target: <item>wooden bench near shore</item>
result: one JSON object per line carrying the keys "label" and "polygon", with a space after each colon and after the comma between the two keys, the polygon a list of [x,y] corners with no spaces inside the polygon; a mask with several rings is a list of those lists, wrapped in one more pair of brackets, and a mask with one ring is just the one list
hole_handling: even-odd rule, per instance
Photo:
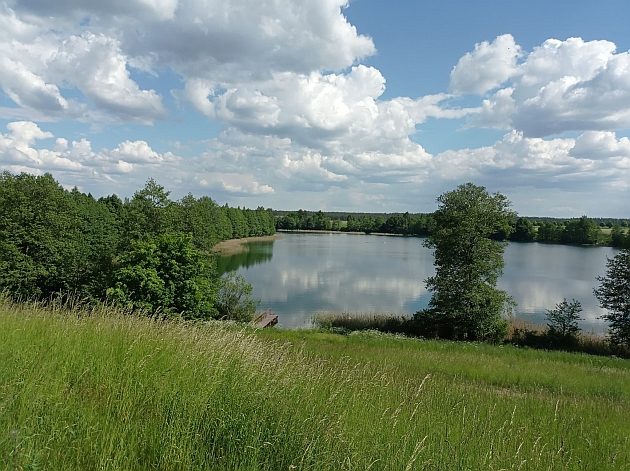
{"label": "wooden bench near shore", "polygon": [[273,314],[272,310],[267,310],[255,317],[252,323],[256,328],[266,328],[275,326],[278,322],[278,315]]}

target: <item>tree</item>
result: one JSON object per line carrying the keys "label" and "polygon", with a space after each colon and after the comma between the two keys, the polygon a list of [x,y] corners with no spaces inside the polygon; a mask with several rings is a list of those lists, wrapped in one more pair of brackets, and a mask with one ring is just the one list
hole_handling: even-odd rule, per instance
{"label": "tree", "polygon": [[581,303],[574,299],[570,302],[565,299],[557,304],[554,309],[546,311],[546,315],[549,335],[553,338],[557,338],[563,341],[568,341],[573,340],[580,329],[577,322],[581,319],[580,314],[582,310]]}
{"label": "tree", "polygon": [[125,235],[128,238],[127,243],[131,240],[145,237],[149,238],[168,231],[174,225],[168,210],[172,203],[169,199],[170,192],[166,191],[164,187],[158,184],[151,177],[142,189],[135,192],[131,200],[126,203],[124,207],[123,227]]}
{"label": "tree", "polygon": [[[47,298],[61,292],[66,293],[72,291],[81,292],[87,280],[84,274],[93,269],[86,255],[91,251],[81,230],[83,218],[79,211],[80,203],[57,183],[51,175],[35,176],[26,174],[14,175],[5,172],[0,175],[0,266],[0,291],[5,289],[17,298]],[[90,198],[90,203],[98,204]]]}
{"label": "tree", "polygon": [[538,226],[537,239],[539,242],[554,243],[560,242],[562,235],[564,229],[562,225],[555,222],[544,221]]}
{"label": "tree", "polygon": [[615,225],[612,229],[611,234],[611,244],[613,247],[626,248],[630,248],[630,233],[626,235],[623,230],[619,225]]}
{"label": "tree", "polygon": [[514,231],[511,236],[511,240],[525,242],[533,241],[536,235],[534,225],[530,220],[521,217],[516,220]]}
{"label": "tree", "polygon": [[581,218],[568,221],[565,226],[561,239],[562,241],[567,243],[584,245],[589,244],[596,244],[600,230],[596,223],[586,216],[582,216]]}
{"label": "tree", "polygon": [[630,348],[630,249],[623,249],[613,258],[607,260],[607,268],[605,276],[596,278],[600,283],[599,287],[594,290],[594,293],[603,308],[607,309],[607,313],[601,317],[609,322],[609,335],[611,342],[617,345],[623,345]]}
{"label": "tree", "polygon": [[417,313],[415,318],[419,325],[419,330],[426,335],[458,339],[497,340],[505,334],[506,321],[501,317],[511,305],[511,298],[504,292],[497,289],[496,284],[503,267],[503,253],[506,243],[491,239],[500,230],[508,234],[515,214],[509,209],[510,203],[505,196],[498,193],[491,195],[482,187],[467,183],[450,192],[445,193],[438,198],[439,207],[434,214],[434,229],[425,242],[426,246],[435,250],[435,260],[436,274],[426,280],[427,289],[433,294],[428,309]]}
{"label": "tree", "polygon": [[171,233],[165,233],[154,237],[132,241],[131,247],[116,260],[116,269],[113,275],[114,286],[106,291],[109,298],[131,309],[143,310],[152,313],[160,311],[169,314],[181,314],[186,318],[211,318],[217,316],[214,305],[216,294],[216,284],[213,267],[209,265],[209,258],[198,251],[192,243],[190,235]]}

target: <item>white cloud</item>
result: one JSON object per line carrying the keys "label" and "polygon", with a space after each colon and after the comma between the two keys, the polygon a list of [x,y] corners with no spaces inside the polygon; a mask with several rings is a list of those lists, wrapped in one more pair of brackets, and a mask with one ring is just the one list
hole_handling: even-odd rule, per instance
{"label": "white cloud", "polygon": [[616,48],[614,43],[607,41],[584,41],[580,38],[569,38],[564,41],[553,39],[549,39],[529,53],[519,68],[518,81],[520,88],[527,91],[528,96],[535,93],[548,84],[566,77],[572,77],[577,81],[586,81],[591,79],[601,70],[605,67],[614,53]]}
{"label": "white cloud", "polygon": [[126,119],[139,119],[145,121],[152,121],[165,113],[160,98],[154,90],[142,90],[130,77],[127,67],[127,59],[121,51],[118,41],[100,34],[86,33],[80,36],[73,36],[63,41],[56,54],[48,64],[52,71],[53,76],[57,76],[58,80],[73,83],[84,95],[92,100],[101,108]]}
{"label": "white cloud", "polygon": [[[84,32],[72,35],[73,29],[80,30],[64,23],[55,24],[54,17],[48,20],[31,16],[22,19],[12,10],[0,8],[0,24],[8,28],[0,33],[0,87],[20,108],[15,109],[14,116],[20,115],[22,109],[30,110],[32,117],[40,113],[46,116],[76,118],[86,114],[86,109],[91,108],[125,120],[136,120],[150,122],[164,115],[161,99],[154,90],[142,90],[131,78],[128,68],[129,59],[122,50],[118,39],[99,33]],[[88,101],[75,96],[72,100],[63,95],[73,88],[81,92]],[[7,115],[11,111],[5,107],[4,111]],[[93,117],[98,113],[90,113]]]}
{"label": "white cloud", "polygon": [[251,176],[240,174],[233,174],[227,173],[220,175],[207,175],[195,178],[198,185],[207,191],[217,191],[237,196],[256,196],[274,193],[273,187],[255,181]]}
{"label": "white cloud", "polygon": [[[379,70],[360,62],[377,51],[371,38],[359,33],[343,14],[348,0],[232,0],[163,0],[61,1],[26,0],[5,2],[0,7],[0,87],[16,106],[0,107],[0,117],[17,121],[1,138],[0,161],[10,169],[59,170],[71,185],[82,179],[111,192],[140,186],[148,176],[163,177],[175,190],[216,192],[229,198],[253,195],[278,207],[286,207],[287,192],[302,194],[303,201],[313,201],[315,190],[322,204],[371,205],[416,198],[420,187],[434,195],[456,182],[477,178],[492,185],[549,187],[579,181],[592,190],[607,181],[611,188],[626,189],[630,164],[627,139],[616,135],[630,126],[630,58],[609,41],[548,40],[528,53],[508,34],[478,44],[458,61],[451,73],[450,92],[425,96],[384,98],[386,79]],[[55,136],[39,128],[45,120],[75,119],[98,125],[132,121],[147,124],[172,117],[162,96],[174,82],[179,89],[170,91],[188,113],[188,103],[224,129],[217,137],[208,136],[206,150],[187,157],[151,148],[152,143],[131,137],[94,150],[90,141],[72,136]],[[430,155],[415,132],[429,120],[466,118],[469,125],[505,129],[505,137],[492,145]],[[479,107],[463,108],[456,103],[470,103],[473,97],[459,98],[463,94],[479,94]],[[574,130],[577,137],[550,140],[548,136]]]}
{"label": "white cloud", "polygon": [[178,0],[110,0],[106,1],[98,0],[57,0],[53,2],[46,0],[21,0],[14,6],[19,10],[44,16],[50,15],[59,16],[69,16],[83,19],[86,14],[111,15],[120,15],[139,14],[156,18],[161,20],[172,18],[178,4]]}
{"label": "white cloud", "polygon": [[383,168],[389,163],[397,166],[401,158],[412,160],[425,154],[421,146],[411,141],[410,136],[416,133],[416,126],[432,118],[452,119],[463,117],[477,110],[449,108],[444,105],[451,96],[446,94],[430,95],[418,99],[404,98],[380,100],[385,88],[385,80],[377,69],[360,65],[343,74],[328,74],[314,73],[303,75],[290,73],[278,74],[271,80],[238,85],[215,95],[201,83],[195,82],[187,91],[187,95],[199,110],[246,133],[285,138],[297,146],[317,151],[330,158],[349,158],[359,161],[378,160]]}
{"label": "white cloud", "polygon": [[[361,210],[377,207],[391,210],[392,201],[397,201],[413,210],[430,210],[434,196],[460,183],[472,180],[491,189],[518,196],[516,202],[524,207],[537,208],[531,201],[532,194],[544,195],[560,208],[576,208],[573,215],[596,210],[603,202],[593,194],[627,194],[630,189],[630,140],[610,132],[586,132],[575,138],[542,139],[526,137],[522,132],[512,131],[491,146],[448,151],[434,155],[412,147],[404,154],[350,153],[328,155],[293,143],[288,139],[229,131],[208,142],[207,151],[199,156],[186,158],[167,152],[161,154],[144,141],[124,141],[112,149],[94,150],[89,140],[70,141],[54,135],[31,122],[15,122],[8,125],[8,132],[0,135],[0,165],[8,170],[40,173],[53,170],[62,183],[90,188],[97,193],[119,192],[124,195],[141,186],[148,177],[155,177],[178,195],[193,192],[210,195],[221,200],[254,197],[254,203],[286,208],[311,207],[315,197],[319,206],[347,209],[349,205],[361,205]],[[580,187],[580,192],[567,200],[555,193],[559,187],[569,191]],[[620,197],[617,210],[606,196],[606,207],[621,212],[624,199]],[[286,199],[287,191],[292,193],[291,200]],[[398,191],[392,192],[393,183]]]}
{"label": "white cloud", "polygon": [[529,53],[522,53],[520,62],[507,65],[506,56],[496,51],[520,50],[519,46],[497,47],[507,41],[503,35],[490,44],[484,43],[476,46],[474,51],[462,57],[453,71],[451,78],[451,88],[460,93],[473,92],[482,94],[502,83],[506,85],[484,100],[479,114],[471,117],[470,125],[506,129],[515,128],[530,136],[546,136],[567,131],[584,131],[593,130],[612,131],[630,128],[630,53],[617,53],[615,44],[608,41],[585,41],[580,38],[570,38],[564,41],[549,39]]}
{"label": "white cloud", "polygon": [[542,139],[525,137],[522,132],[511,131],[493,145],[484,147],[442,152],[434,157],[435,171],[445,180],[460,180],[467,177],[473,176],[476,181],[487,182],[496,187],[506,177],[510,187],[554,188],[575,187],[587,194],[614,186],[619,189],[630,188],[630,173],[624,165],[624,159],[630,155],[630,141],[625,137],[617,138],[614,133],[600,132],[590,132],[582,134],[575,139],[571,138]]}
{"label": "white cloud", "polygon": [[53,171],[63,184],[87,186],[102,189],[103,194],[117,191],[125,193],[128,188],[138,188],[150,177],[174,183],[182,194],[192,190],[217,191],[224,195],[246,196],[271,194],[275,191],[272,186],[260,182],[252,175],[241,170],[236,172],[224,171],[220,173],[207,169],[205,158],[185,159],[169,152],[161,153],[156,151],[145,141],[124,141],[112,149],[93,150],[91,142],[86,139],[71,142],[60,136],[48,145],[41,145],[39,141],[51,140],[55,137],[52,133],[42,130],[35,122],[9,122],[7,134],[0,133],[0,165],[5,169],[16,172],[27,172],[37,174]]}
{"label": "white cloud", "polygon": [[81,168],[81,164],[70,159],[55,151],[44,148],[34,148],[33,146],[37,141],[52,138],[52,133],[41,130],[34,122],[12,122],[7,125],[8,134],[0,134],[0,163],[4,167],[18,171],[33,171],[33,173],[41,173],[41,171],[51,171],[55,170],[66,171],[75,171]]}
{"label": "white cloud", "polygon": [[3,72],[0,75],[0,86],[11,99],[17,104],[24,107],[42,111],[46,111],[55,113],[63,111],[68,108],[68,103],[62,95],[56,85],[45,82],[43,78],[26,69],[24,65],[5,57],[0,57],[0,68]]}
{"label": "white cloud", "polygon": [[508,33],[497,37],[492,43],[484,41],[475,45],[474,50],[461,57],[451,72],[451,89],[457,93],[469,93],[482,94],[497,87],[513,76],[517,70],[517,60],[521,53],[521,48],[515,42],[513,37]]}
{"label": "white cloud", "polygon": [[322,0],[314,2],[307,0],[265,0],[254,2],[243,0],[224,1],[220,0],[180,0],[172,20],[155,22],[145,21],[140,24],[132,18],[125,18],[128,24],[124,31],[125,41],[133,55],[154,54],[154,63],[171,67],[189,78],[207,78],[217,83],[248,79],[267,78],[274,72],[308,73],[315,70],[341,70],[376,51],[371,38],[359,34],[343,15],[342,10],[347,4],[347,0]]}

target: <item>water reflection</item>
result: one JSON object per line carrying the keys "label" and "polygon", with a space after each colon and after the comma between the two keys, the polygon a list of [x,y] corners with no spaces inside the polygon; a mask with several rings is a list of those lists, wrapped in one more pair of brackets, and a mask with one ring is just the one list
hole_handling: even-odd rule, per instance
{"label": "water reflection", "polygon": [[273,256],[273,245],[275,240],[247,244],[247,250],[228,256],[223,256],[217,257],[217,268],[219,273],[224,273],[238,270],[240,268],[247,268],[254,265],[269,262]]}
{"label": "water reflection", "polygon": [[584,330],[600,333],[606,331],[606,326],[599,318],[605,311],[599,305],[592,292],[597,283],[596,278],[604,274],[606,258],[614,256],[615,249],[603,247],[580,247],[531,243],[512,243],[507,248],[505,254],[505,269],[499,285],[514,297],[518,304],[517,310],[520,317],[542,324],[545,319],[545,310],[553,307],[564,298],[575,298],[581,302],[583,309],[581,326]]}
{"label": "water reflection", "polygon": [[[248,252],[224,258],[219,262],[223,271],[237,270],[253,284],[255,296],[262,300],[261,307],[268,308],[279,314],[281,325],[295,327],[308,325],[312,314],[319,311],[384,312],[409,314],[427,306],[430,296],[422,282],[434,273],[432,252],[422,246],[422,239],[411,238],[346,234],[287,234],[281,239],[274,242],[251,243]],[[509,245],[505,254],[505,273],[498,284],[512,295],[518,304],[519,317],[535,322],[543,322],[545,309],[551,308],[564,297],[580,299],[584,308],[582,327],[587,331],[603,332],[606,326],[597,317],[603,313],[592,293],[596,276],[604,274],[606,257],[615,254],[611,248],[585,248],[553,245],[513,243]]]}

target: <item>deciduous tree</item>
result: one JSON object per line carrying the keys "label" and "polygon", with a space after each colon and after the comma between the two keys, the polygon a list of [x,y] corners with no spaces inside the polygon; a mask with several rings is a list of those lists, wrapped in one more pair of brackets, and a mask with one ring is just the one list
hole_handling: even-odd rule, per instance
{"label": "deciduous tree", "polygon": [[548,332],[550,336],[562,341],[567,341],[575,338],[580,329],[577,322],[581,319],[580,314],[582,310],[581,303],[574,299],[570,302],[565,299],[559,303],[554,308],[546,311],[546,316],[548,324]]}
{"label": "deciduous tree", "polygon": [[473,339],[491,340],[501,338],[505,332],[506,322],[501,316],[511,305],[511,298],[504,292],[496,288],[497,281],[502,272],[505,242],[493,240],[493,236],[499,232],[509,233],[514,214],[509,208],[510,204],[506,197],[498,193],[490,194],[482,187],[468,183],[438,197],[439,206],[434,215],[434,230],[425,242],[426,246],[434,249],[436,274],[425,281],[432,296],[428,309],[417,313],[416,318],[425,334],[458,339]]}

